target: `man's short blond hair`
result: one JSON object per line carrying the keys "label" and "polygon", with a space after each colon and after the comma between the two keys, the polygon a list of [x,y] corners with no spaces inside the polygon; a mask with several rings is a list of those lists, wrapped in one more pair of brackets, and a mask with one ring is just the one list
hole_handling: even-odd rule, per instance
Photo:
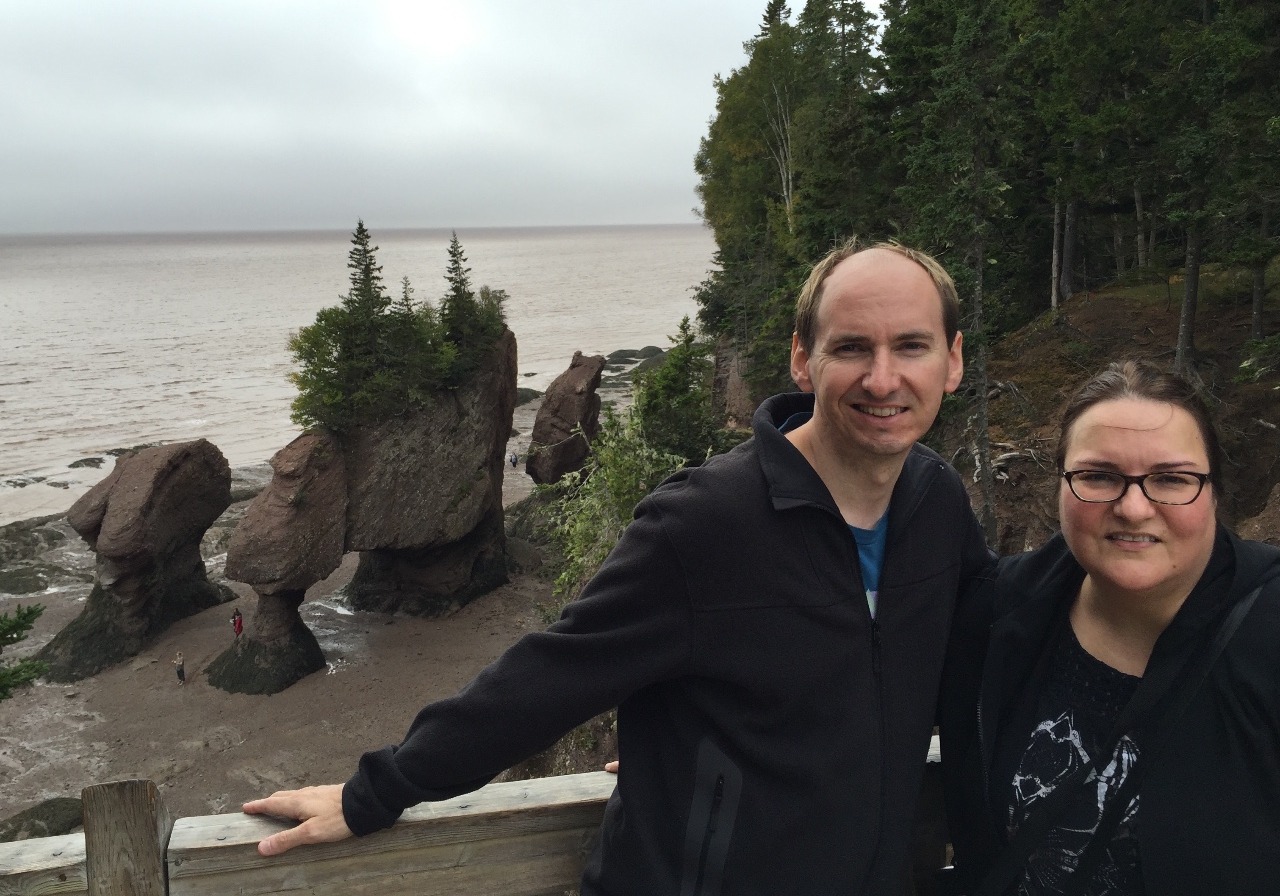
{"label": "man's short blond hair", "polygon": [[862,244],[856,236],[831,251],[814,266],[801,291],[797,301],[795,327],[801,345],[808,354],[813,352],[817,334],[817,320],[825,281],[839,263],[855,255],[875,249],[882,249],[896,253],[916,263],[928,273],[936,286],[941,304],[942,318],[948,347],[952,345],[959,330],[959,301],[955,283],[940,263],[928,254],[893,241],[883,241],[868,245]]}

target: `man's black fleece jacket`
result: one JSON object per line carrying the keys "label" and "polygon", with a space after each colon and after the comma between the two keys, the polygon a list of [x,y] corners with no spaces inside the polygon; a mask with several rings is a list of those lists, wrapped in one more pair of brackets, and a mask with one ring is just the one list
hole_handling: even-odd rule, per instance
{"label": "man's black fleece jacket", "polygon": [[910,828],[934,717],[940,670],[957,589],[990,559],[957,474],[929,449],[913,447],[893,493],[876,620],[868,612],[854,540],[823,483],[777,427],[793,413],[812,410],[812,395],[772,397],[754,415],[754,437],[731,452],[673,476],[637,506],[635,519],[593,581],[548,631],[526,635],[457,695],[422,709],[401,745],[366,754],[342,793],[345,819],[357,835],[388,826],[411,804],[468,793],[588,719],[616,705],[622,771],[582,883],[582,894],[897,894],[905,876]]}

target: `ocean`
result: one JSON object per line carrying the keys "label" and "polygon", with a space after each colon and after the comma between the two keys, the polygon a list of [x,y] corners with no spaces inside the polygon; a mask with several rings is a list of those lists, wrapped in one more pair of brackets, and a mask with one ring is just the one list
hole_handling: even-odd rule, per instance
{"label": "ocean", "polygon": [[[235,467],[262,463],[300,432],[288,417],[295,389],[286,377],[292,367],[288,337],[347,291],[349,232],[300,232],[113,235],[0,236],[0,524],[63,511],[112,468],[113,451],[141,444],[208,438]],[[667,345],[682,316],[697,314],[692,291],[713,267],[714,239],[700,224],[602,227],[494,228],[458,230],[475,288],[486,285],[508,292],[507,318],[519,344],[519,385],[542,390],[568,365],[575,350],[590,354]],[[394,296],[407,275],[418,299],[436,302],[444,292],[449,230],[372,231],[385,284]]]}

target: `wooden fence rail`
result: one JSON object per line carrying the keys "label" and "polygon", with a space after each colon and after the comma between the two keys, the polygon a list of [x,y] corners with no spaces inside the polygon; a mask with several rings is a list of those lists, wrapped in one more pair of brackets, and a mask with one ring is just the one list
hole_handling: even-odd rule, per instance
{"label": "wooden fence rail", "polygon": [[153,783],[127,780],[84,789],[85,833],[0,844],[0,896],[87,894],[94,896],[207,896],[214,894],[334,894],[418,894],[499,893],[514,896],[560,895],[577,886],[591,840],[596,834],[617,777],[601,772],[493,784],[467,796],[411,807],[394,827],[373,837],[297,849],[267,860],[256,852],[258,840],[288,826],[288,822],[236,813],[170,820]]}
{"label": "wooden fence rail", "polygon": [[[370,837],[295,849],[268,860],[256,854],[259,840],[290,825],[286,821],[234,813],[172,820],[153,782],[136,780],[94,785],[83,790],[84,833],[0,844],[0,896],[49,896],[56,893],[96,896],[206,896],[270,894],[420,896],[443,894],[501,894],[505,896],[559,896],[575,890],[616,778],[613,774],[591,773],[492,784],[472,794],[410,808],[392,828]],[[941,865],[945,851],[936,744],[927,769],[913,848],[913,874],[905,892],[923,896],[932,893],[932,873]]]}

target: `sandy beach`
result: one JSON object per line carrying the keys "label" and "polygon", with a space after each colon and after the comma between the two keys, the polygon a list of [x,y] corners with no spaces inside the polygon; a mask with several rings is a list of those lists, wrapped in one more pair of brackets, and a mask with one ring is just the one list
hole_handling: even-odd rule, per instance
{"label": "sandy beach", "polygon": [[[142,655],[74,685],[37,684],[0,703],[0,819],[55,796],[76,796],[89,784],[132,778],[153,779],[175,816],[204,815],[237,810],[242,801],[284,788],[346,780],[362,751],[399,741],[418,708],[431,700],[450,695],[524,633],[544,627],[536,605],[552,600],[550,583],[534,575],[520,575],[447,618],[436,620],[349,611],[330,597],[353,573],[357,557],[352,553],[329,578],[310,589],[302,613],[321,644],[330,666],[274,696],[230,695],[208,685],[202,670],[231,642],[230,603],[178,622]],[[5,601],[3,609],[40,602],[47,608],[28,640],[6,651],[6,659],[30,654],[79,613],[83,602],[46,595]],[[521,466],[505,466],[504,504],[510,505],[533,490]],[[537,402],[518,407],[509,449],[524,453]],[[230,583],[243,599],[238,603],[248,623],[255,598],[246,586]],[[179,650],[185,654],[187,683],[180,687],[171,661]]]}

